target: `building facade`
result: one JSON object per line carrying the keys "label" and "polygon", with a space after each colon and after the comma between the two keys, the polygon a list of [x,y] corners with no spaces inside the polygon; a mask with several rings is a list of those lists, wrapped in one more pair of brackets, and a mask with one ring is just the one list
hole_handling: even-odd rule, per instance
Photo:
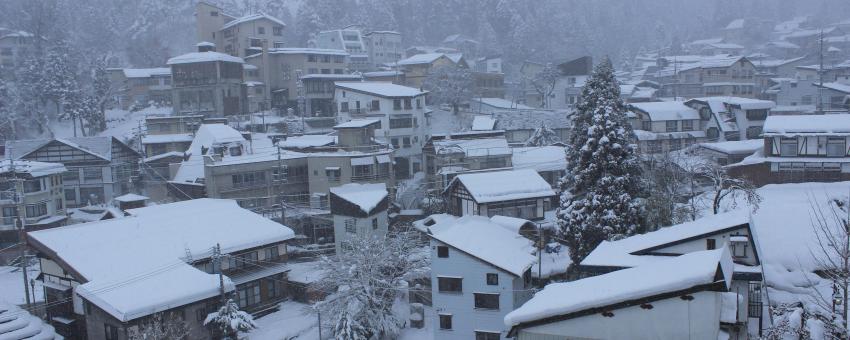
{"label": "building facade", "polygon": [[19,217],[26,230],[38,230],[63,225],[67,219],[62,180],[62,175],[66,170],[62,164],[20,160],[15,161],[3,160],[0,164],[0,209],[2,213],[0,220],[0,242],[16,242],[20,233],[17,228]]}
{"label": "building facade", "polygon": [[208,51],[190,53],[169,59],[168,64],[171,68],[172,80],[172,101],[175,115],[199,114],[208,117],[222,117],[247,113],[247,102],[244,84],[243,59],[221,53]]}

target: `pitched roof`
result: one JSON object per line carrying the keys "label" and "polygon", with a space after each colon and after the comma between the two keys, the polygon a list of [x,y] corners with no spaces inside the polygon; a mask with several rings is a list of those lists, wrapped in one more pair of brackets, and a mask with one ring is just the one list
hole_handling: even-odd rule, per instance
{"label": "pitched roof", "polygon": [[264,13],[253,14],[244,16],[231,21],[222,26],[222,30],[232,27],[239,24],[251,21],[261,19],[267,19],[272,21],[283,26],[287,26],[284,22],[272,16],[268,15]]}
{"label": "pitched roof", "polygon": [[4,175],[11,172],[13,166],[16,174],[26,174],[34,178],[66,172],[67,170],[64,165],[60,163],[53,163],[24,160],[15,160],[13,164],[11,160],[7,159],[3,160],[0,160],[0,175]]}
{"label": "pitched roof", "polygon": [[189,154],[189,158],[181,163],[172,181],[182,183],[197,183],[199,179],[204,178],[204,156],[206,155],[201,152],[206,149],[208,154],[211,150],[212,145],[238,144],[246,141],[241,133],[227,125],[223,124],[202,124],[195,134],[195,136],[186,153]]}
{"label": "pitched roof", "polygon": [[335,82],[336,87],[375,95],[383,97],[395,98],[398,97],[413,97],[425,94],[426,92],[415,88],[384,82]]}
{"label": "pitched roof", "polygon": [[444,219],[428,227],[427,232],[430,237],[446,244],[480,260],[521,278],[524,273],[535,261],[535,257],[530,254],[532,242],[527,239],[513,232],[483,216],[465,216],[457,218],[450,218]]}
{"label": "pitched roof", "polygon": [[494,202],[555,196],[555,194],[550,185],[533,169],[514,170],[460,174],[453,178],[446,190],[459,183],[463,185],[476,202],[480,204]]}
{"label": "pitched roof", "polygon": [[[840,92],[847,94],[850,94],[850,85],[836,82],[831,82],[829,83],[823,83],[823,88],[825,88]],[[819,86],[819,84],[815,83],[812,85]]]}
{"label": "pitched roof", "polygon": [[330,188],[330,193],[359,207],[364,213],[368,214],[384,200],[388,194],[385,183],[359,184],[361,183],[350,183],[339,186]]}
{"label": "pitched roof", "polygon": [[127,68],[123,69],[123,73],[125,77],[130,78],[146,78],[154,76],[171,76],[171,69],[166,67],[164,68],[145,68],[137,69]]}
{"label": "pitched roof", "polygon": [[565,147],[552,145],[550,146],[524,147],[519,147],[513,148],[512,159],[512,164],[514,169],[533,169],[536,171],[551,171],[566,170],[567,164]]}
{"label": "pitched roof", "polygon": [[428,64],[432,63],[438,59],[445,56],[448,57],[445,53],[424,53],[422,54],[418,54],[398,61],[396,65],[409,65],[424,64]]}
{"label": "pitched roof", "polygon": [[500,155],[507,155],[511,154],[511,149],[508,145],[507,140],[503,137],[466,139],[449,139],[433,140],[435,151],[438,155],[460,152],[464,153],[466,157],[476,157]]}
{"label": "pitched roof", "polygon": [[665,258],[658,262],[570,282],[550,284],[519,308],[506,315],[504,319],[506,326],[512,327],[526,323],[545,321],[550,318],[567,318],[572,314],[592,309],[615,305],[619,303],[657,296],[661,294],[701,288],[708,291],[713,284],[719,284],[727,291],[731,286],[733,262],[726,247],[716,250],[700,251],[672,258]]}
{"label": "pitched roof", "polygon": [[[82,151],[102,159],[109,161],[112,157],[112,144],[113,140],[123,144],[125,144],[112,136],[96,136],[92,137],[73,137],[49,139],[25,140],[6,141],[6,150],[12,149],[14,159],[19,159],[29,154],[54,141]],[[7,150],[7,158],[10,157]]]}
{"label": "pitched roof", "polygon": [[[205,273],[189,264],[193,261],[210,258],[213,245],[220,244],[222,253],[230,253],[288,240],[295,236],[291,229],[240,207],[232,200],[209,199],[203,198],[128,210],[129,217],[73,225],[27,233],[34,246],[67,266],[82,283],[75,291],[122,322],[218,295],[219,284],[217,275]],[[233,290],[233,285],[226,279],[227,290]],[[168,282],[168,289],[163,289],[162,282]]]}
{"label": "pitched roof", "polygon": [[212,62],[219,61],[223,62],[244,63],[244,60],[241,58],[222,53],[210,51],[205,52],[193,52],[170,58],[166,64],[171,65],[189,63]]}
{"label": "pitched roof", "polygon": [[615,241],[603,241],[581,262],[581,266],[624,267],[630,267],[663,261],[665,256],[650,256],[642,255],[644,251],[677,243],[691,238],[713,234],[731,228],[743,226],[750,222],[748,211],[733,211],[709,216],[693,221],[662,228],[656,231],[638,235]]}
{"label": "pitched roof", "polygon": [[471,127],[471,130],[476,131],[486,131],[493,130],[497,121],[490,116],[484,115],[476,115],[473,119]]}
{"label": "pitched roof", "polygon": [[809,135],[807,134],[820,135],[830,134],[837,135],[850,135],[850,114],[827,114],[823,115],[790,115],[768,116],[763,127],[763,135],[767,136],[780,135],[784,136],[795,135]]}
{"label": "pitched roof", "polygon": [[571,127],[571,121],[565,112],[538,110],[527,110],[522,112],[512,111],[497,111],[492,113],[493,118],[497,121],[494,129],[503,130],[533,130],[539,128],[544,125],[552,129],[567,128]]}
{"label": "pitched roof", "polygon": [[651,121],[685,120],[696,120],[700,119],[699,112],[692,108],[687,106],[681,101],[672,101],[668,102],[655,102],[635,103],[629,104],[633,107],[649,115]]}

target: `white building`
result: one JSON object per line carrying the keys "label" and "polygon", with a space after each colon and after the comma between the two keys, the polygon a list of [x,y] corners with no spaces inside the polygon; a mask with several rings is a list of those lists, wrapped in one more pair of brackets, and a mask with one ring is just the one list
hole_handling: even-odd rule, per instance
{"label": "white building", "polygon": [[363,39],[367,49],[372,68],[377,69],[396,62],[402,59],[404,50],[402,43],[402,37],[400,33],[395,31],[372,31],[363,35]]}
{"label": "white building", "polygon": [[344,50],[349,53],[349,60],[351,69],[359,71],[364,71],[372,69],[369,53],[369,47],[366,42],[360,29],[354,26],[342,29],[322,31],[317,34],[314,43],[316,48],[325,49],[329,49]]}
{"label": "white building", "polygon": [[334,234],[337,254],[341,254],[345,248],[345,243],[355,235],[360,238],[368,235],[377,236],[385,236],[388,231],[388,192],[384,183],[362,184],[350,183],[330,188],[330,209],[333,216]]}
{"label": "white building", "polygon": [[380,119],[381,123],[380,128],[375,130],[375,137],[390,142],[395,150],[395,163],[396,177],[401,179],[410,177],[417,172],[422,171],[422,148],[428,137],[427,133],[431,130],[426,117],[430,111],[425,105],[425,97],[428,92],[413,88],[384,82],[336,82],[335,98],[338,108],[340,121],[363,118]]}
{"label": "white building", "polygon": [[746,305],[731,289],[734,264],[727,248],[702,251],[676,257],[662,257],[656,262],[576,281],[550,284],[524,305],[505,317],[505,325],[511,328],[510,335],[520,340],[569,339],[737,339],[739,334],[727,324],[735,322],[737,314],[746,310]]}
{"label": "white building", "polygon": [[737,97],[723,96],[719,97],[711,97],[697,98],[686,101],[686,105],[697,110],[700,115],[700,119],[705,122],[705,133],[707,141],[731,141],[738,140],[759,139],[761,134],[763,125],[770,112],[776,105],[771,101]]}
{"label": "white building", "polygon": [[454,218],[445,216],[429,227],[427,232],[431,239],[431,279],[433,306],[437,316],[435,321],[435,339],[473,339],[496,340],[507,339],[507,330],[502,321],[505,315],[525,303],[532,296],[531,277],[531,267],[536,258],[530,254],[533,249],[531,242],[518,234],[481,216],[469,216]]}

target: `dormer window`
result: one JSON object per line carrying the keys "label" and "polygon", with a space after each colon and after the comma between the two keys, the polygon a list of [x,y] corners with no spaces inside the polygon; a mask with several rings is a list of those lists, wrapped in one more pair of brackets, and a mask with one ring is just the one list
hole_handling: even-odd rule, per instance
{"label": "dormer window", "polygon": [[730,247],[734,258],[742,258],[747,257],[747,249],[749,244],[747,236],[735,235],[730,237]]}

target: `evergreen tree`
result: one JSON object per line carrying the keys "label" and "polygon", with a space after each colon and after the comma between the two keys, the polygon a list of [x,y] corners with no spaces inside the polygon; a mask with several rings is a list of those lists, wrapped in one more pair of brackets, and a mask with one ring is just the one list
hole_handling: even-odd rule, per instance
{"label": "evergreen tree", "polygon": [[74,127],[74,136],[76,136],[77,130],[77,121],[73,111],[64,109],[74,98],[76,90],[78,92],[78,85],[76,77],[76,71],[71,55],[70,47],[65,43],[61,41],[50,47],[42,65],[40,87],[42,93],[51,101],[55,104],[56,112],[59,118],[72,120]]}
{"label": "evergreen tree", "polygon": [[91,80],[92,94],[91,99],[94,103],[97,110],[91,116],[87,116],[86,119],[91,127],[98,131],[102,131],[106,129],[106,109],[112,99],[113,92],[115,92],[107,70],[106,58],[98,58],[94,63],[91,75]]}
{"label": "evergreen tree", "polygon": [[548,127],[543,123],[539,128],[535,129],[533,135],[525,142],[525,146],[546,146],[554,144],[560,142],[560,139],[555,131]]}
{"label": "evergreen tree", "polygon": [[204,326],[209,325],[215,327],[216,331],[221,335],[223,339],[238,339],[237,332],[246,332],[256,328],[253,318],[250,314],[240,310],[237,304],[232,299],[228,299],[226,303],[218,311],[208,314],[204,321]]}
{"label": "evergreen tree", "polygon": [[611,62],[606,58],[597,66],[583,89],[574,118],[574,127],[567,152],[568,170],[562,181],[562,193],[558,215],[559,226],[570,247],[572,260],[577,264],[602,241],[616,239],[635,234],[642,228],[642,205],[639,200],[641,171],[634,147],[630,140],[632,132],[626,117],[626,107],[620,99],[619,85],[615,79]]}

